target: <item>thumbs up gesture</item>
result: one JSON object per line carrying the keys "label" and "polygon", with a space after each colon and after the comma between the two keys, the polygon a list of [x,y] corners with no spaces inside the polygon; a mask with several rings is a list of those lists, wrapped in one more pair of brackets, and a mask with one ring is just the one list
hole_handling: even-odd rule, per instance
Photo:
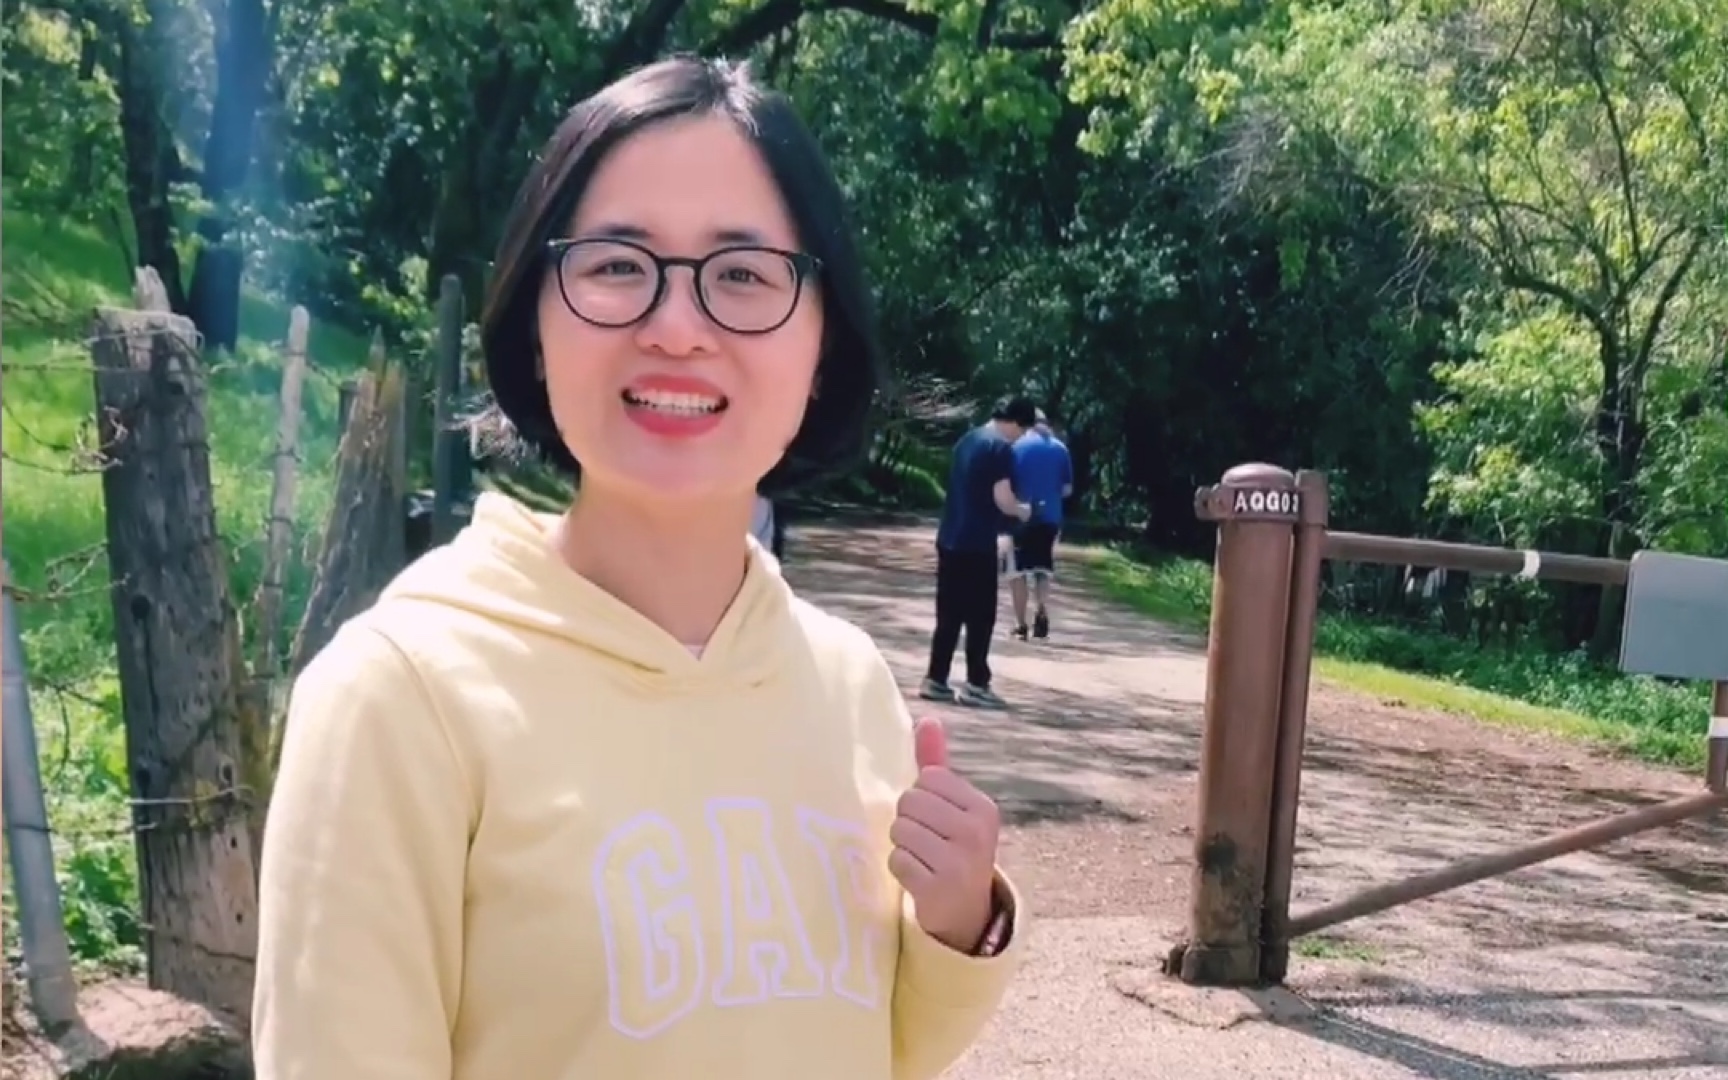
{"label": "thumbs up gesture", "polygon": [[894,846],[887,861],[891,872],[914,901],[917,922],[927,934],[951,948],[969,953],[977,946],[992,918],[995,868],[1000,826],[999,809],[989,797],[950,769],[944,728],[936,719],[919,720],[914,731],[918,779],[900,798],[889,836]]}

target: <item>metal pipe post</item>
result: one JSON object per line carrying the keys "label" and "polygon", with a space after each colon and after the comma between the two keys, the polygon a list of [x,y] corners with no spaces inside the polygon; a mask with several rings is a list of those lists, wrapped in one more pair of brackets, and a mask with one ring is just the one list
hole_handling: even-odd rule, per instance
{"label": "metal pipe post", "polygon": [[1728,807],[1728,794],[1705,792],[1654,804],[1556,834],[1530,844],[1457,862],[1432,873],[1374,888],[1294,917],[1289,924],[1289,936],[1294,939],[1347,922],[1579,851],[1592,849],[1618,840],[1697,817]]}
{"label": "metal pipe post", "polygon": [[1709,790],[1716,793],[1728,792],[1728,681],[1717,681],[1713,688],[1711,717],[1707,745],[1706,783]]}
{"label": "metal pipe post", "polygon": [[1260,972],[1263,983],[1281,984],[1288,973],[1290,946],[1289,921],[1312,663],[1329,512],[1329,489],[1325,473],[1303,470],[1295,477],[1299,501],[1293,551],[1289,606],[1283,665],[1262,920]]}
{"label": "metal pipe post", "polygon": [[1628,581],[1629,561],[1531,550],[1516,550],[1450,542],[1334,531],[1327,535],[1326,556],[1333,561],[1457,570],[1479,575],[1500,575],[1547,581],[1561,581],[1608,586],[1624,586]]}
{"label": "metal pipe post", "polygon": [[10,582],[10,570],[0,558],[0,618],[3,649],[0,653],[0,692],[0,801],[3,805],[4,827],[17,897],[19,930],[32,1006],[45,1031],[54,1036],[77,1022],[77,990],[55,871],[51,837],[43,793],[23,649]]}
{"label": "metal pipe post", "polygon": [[1187,940],[1170,955],[1169,970],[1187,983],[1205,985],[1254,985],[1260,980],[1260,938],[1290,581],[1292,540],[1301,500],[1292,473],[1272,465],[1251,464],[1229,469],[1218,486],[1197,492],[1196,508],[1201,518],[1219,522],[1214,581],[1190,919]]}

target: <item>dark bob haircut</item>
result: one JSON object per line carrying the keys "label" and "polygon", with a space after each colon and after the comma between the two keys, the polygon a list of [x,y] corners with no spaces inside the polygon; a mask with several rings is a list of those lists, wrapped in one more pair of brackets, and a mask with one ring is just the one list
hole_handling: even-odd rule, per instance
{"label": "dark bob haircut", "polygon": [[481,314],[482,347],[494,408],[526,449],[573,477],[581,470],[555,425],[545,382],[537,371],[539,347],[538,298],[549,265],[546,243],[564,236],[596,168],[616,146],[635,133],[665,121],[713,114],[731,119],[762,156],[786,204],[804,250],[820,260],[819,279],[825,326],[815,385],[819,388],[783,458],[759,484],[763,494],[779,494],[853,465],[866,449],[871,409],[885,377],[871,297],[841,191],[817,143],[783,95],[757,83],[745,65],[680,56],[640,68],[576,105],[557,128],[521,187],[507,220]]}

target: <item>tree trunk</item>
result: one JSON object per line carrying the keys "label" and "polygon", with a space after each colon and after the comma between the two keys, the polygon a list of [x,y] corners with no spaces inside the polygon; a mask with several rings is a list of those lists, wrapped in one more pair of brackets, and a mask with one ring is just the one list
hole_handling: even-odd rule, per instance
{"label": "tree trunk", "polygon": [[[1626,361],[1626,350],[1616,342],[1601,345],[1604,387],[1596,409],[1597,446],[1602,460],[1602,525],[1597,555],[1624,560],[1637,550],[1640,519],[1638,503],[1638,480],[1641,472],[1645,442],[1641,395],[1644,364]],[[1589,642],[1589,653],[1599,660],[1608,660],[1618,647],[1624,610],[1625,589],[1604,587],[1598,590],[1595,617]]]}
{"label": "tree trunk", "polygon": [[427,301],[435,301],[444,275],[456,274],[462,284],[466,311],[481,311],[485,273],[491,258],[497,224],[488,208],[511,197],[509,186],[519,182],[523,166],[510,153],[531,111],[542,81],[538,66],[521,67],[506,53],[500,53],[491,68],[475,83],[473,112],[445,163],[428,253]]}
{"label": "tree trunk", "polygon": [[257,901],[253,839],[247,823],[250,794],[243,781],[241,688],[244,678],[237,623],[216,526],[204,409],[205,380],[190,320],[166,313],[162,286],[148,269],[140,272],[140,292],[157,311],[100,310],[92,327],[98,431],[108,460],[102,476],[120,686],[132,789],[149,985],[248,1020],[256,943]]}
{"label": "tree trunk", "polygon": [[262,0],[228,0],[219,22],[216,56],[217,85],[203,158],[201,193],[214,209],[197,224],[201,243],[194,264],[187,310],[209,345],[233,350],[237,344],[244,251],[231,237],[235,200],[246,183],[254,152],[259,108],[263,107],[267,80],[275,59],[268,18]]}
{"label": "tree trunk", "polygon": [[186,302],[178,253],[175,247],[173,212],[169,199],[169,187],[183,169],[173,139],[163,119],[164,97],[158,73],[162,70],[160,32],[151,21],[141,28],[128,18],[116,18],[111,24],[119,40],[116,87],[119,104],[126,194],[137,243],[136,265],[154,269],[167,294],[172,311],[185,312]]}

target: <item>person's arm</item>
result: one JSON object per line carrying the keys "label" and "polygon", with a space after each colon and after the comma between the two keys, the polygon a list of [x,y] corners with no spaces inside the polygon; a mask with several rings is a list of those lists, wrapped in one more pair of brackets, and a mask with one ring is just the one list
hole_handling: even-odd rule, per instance
{"label": "person's arm", "polygon": [[1024,521],[1030,517],[1030,507],[1019,500],[1014,491],[1010,479],[1004,478],[996,482],[992,490],[993,498],[997,507],[1004,516]]}
{"label": "person's arm", "polygon": [[[900,947],[893,994],[892,1016],[894,1080],[936,1080],[976,1041],[994,1015],[1023,957],[1028,919],[1025,904],[1011,883],[998,867],[995,890],[1005,909],[1006,933],[995,956],[972,956],[943,944],[921,929],[910,897],[901,892]],[[870,684],[871,712],[886,717],[891,725],[883,737],[882,760],[893,760],[896,783],[908,788],[917,775],[913,754],[913,721],[887,663],[877,654],[878,671]]]}
{"label": "person's arm", "polygon": [[437,710],[410,664],[390,641],[360,624],[348,624],[300,675],[292,691],[279,769],[266,823],[260,886],[260,925],[252,1036],[257,1080],[449,1080],[452,1069],[450,1037],[460,998],[465,873],[469,840],[478,815],[478,796]]}
{"label": "person's arm", "polygon": [[996,506],[1004,516],[1023,522],[1029,520],[1031,513],[1030,506],[1020,501],[1012,486],[1013,456],[1011,445],[1004,442],[993,449],[987,462],[993,479],[992,494]]}
{"label": "person's arm", "polygon": [[1064,499],[1071,497],[1073,492],[1073,476],[1072,457],[1069,451],[1063,446],[1062,459],[1063,476],[1062,495]]}

